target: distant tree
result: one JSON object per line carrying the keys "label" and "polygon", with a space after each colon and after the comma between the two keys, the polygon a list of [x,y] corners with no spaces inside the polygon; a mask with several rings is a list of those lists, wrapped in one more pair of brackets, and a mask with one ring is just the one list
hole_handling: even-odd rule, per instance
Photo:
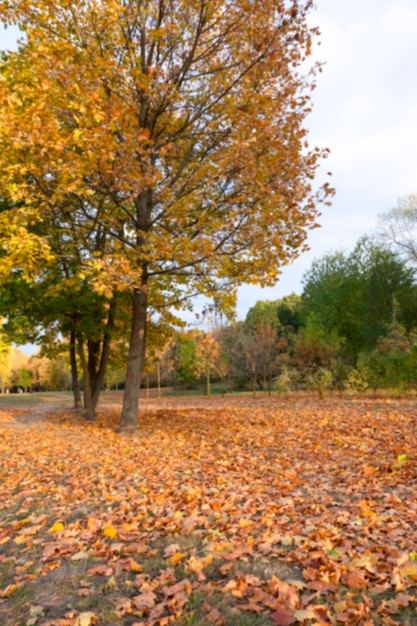
{"label": "distant tree", "polygon": [[380,238],[384,244],[389,246],[405,260],[409,262],[413,265],[417,265],[417,194],[410,194],[399,199],[395,207],[383,214],[379,216],[378,233]]}
{"label": "distant tree", "polygon": [[183,385],[188,385],[196,381],[196,372],[197,368],[196,361],[196,331],[192,329],[177,333],[175,342],[173,348],[173,356],[176,379]]}
{"label": "distant tree", "polygon": [[366,354],[360,355],[358,362],[358,369],[362,374],[369,386],[375,390],[379,388],[390,388],[401,392],[417,385],[417,373],[416,369],[417,357],[417,338],[415,333],[407,333],[405,327],[394,319],[387,327],[384,335],[379,338],[374,350]]}
{"label": "distant tree", "polygon": [[242,382],[245,377],[245,362],[244,349],[245,323],[241,321],[236,321],[215,330],[215,339],[219,342],[224,359],[225,369],[230,391],[234,391],[236,384]]}
{"label": "distant tree", "polygon": [[254,306],[249,309],[245,319],[245,328],[246,332],[253,332],[259,325],[268,325],[276,329],[280,327],[280,321],[278,313],[278,303],[281,301],[261,300],[256,302]]}
{"label": "distant tree", "polygon": [[339,354],[342,348],[343,342],[338,336],[335,331],[327,331],[322,327],[321,322],[317,322],[315,318],[311,317],[306,326],[298,335],[294,342],[292,360],[293,365],[297,368],[301,377],[305,379],[312,376],[320,370],[332,370],[332,364]]}
{"label": "distant tree", "polygon": [[280,299],[272,301],[268,300],[256,302],[254,306],[250,308],[245,319],[245,328],[250,331],[262,324],[267,324],[276,328],[279,335],[283,335],[287,337],[292,334],[297,332],[304,324],[304,319],[301,296],[295,294],[291,294]]}
{"label": "distant tree", "polygon": [[198,336],[196,340],[195,361],[195,370],[197,375],[203,374],[205,378],[205,392],[207,397],[210,397],[211,393],[211,379],[213,375],[221,376],[225,373],[224,362],[222,358],[222,354],[220,344],[217,342],[212,333],[205,333]]}
{"label": "distant tree", "polygon": [[287,339],[292,335],[296,334],[304,327],[306,323],[302,297],[293,293],[277,301],[277,312],[280,323],[280,334],[284,334]]}
{"label": "distant tree", "polygon": [[392,319],[396,307],[398,321],[406,326],[407,331],[411,329],[415,323],[415,316],[417,309],[417,289],[415,284],[414,271],[392,251],[365,238],[359,241],[352,253],[348,255],[343,252],[335,252],[327,254],[313,263],[311,269],[305,274],[303,296],[304,309],[307,317],[313,315],[315,320],[328,333],[335,332],[344,342],[344,355],[353,365],[359,354],[373,349],[379,337],[384,334],[387,325]]}
{"label": "distant tree", "polygon": [[54,357],[38,356],[34,355],[30,360],[30,367],[33,375],[32,382],[36,388],[51,391],[71,390],[71,375],[68,362],[61,354]]}
{"label": "distant tree", "polygon": [[30,369],[26,368],[22,368],[19,372],[19,374],[17,382],[18,386],[22,388],[25,392],[28,391],[28,390],[31,385],[33,378],[33,373]]}
{"label": "distant tree", "polygon": [[271,380],[273,372],[273,366],[279,350],[277,332],[277,328],[271,324],[265,323],[260,323],[250,332],[245,332],[243,343],[243,348],[247,369],[250,374],[252,382],[252,390],[254,397],[256,394],[256,389],[257,385],[270,395],[271,389]]}

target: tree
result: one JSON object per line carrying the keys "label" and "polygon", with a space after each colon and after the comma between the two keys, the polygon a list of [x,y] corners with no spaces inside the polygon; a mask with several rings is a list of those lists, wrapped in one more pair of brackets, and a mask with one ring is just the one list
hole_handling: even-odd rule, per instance
{"label": "tree", "polygon": [[196,358],[196,374],[205,374],[205,388],[207,397],[210,397],[211,393],[211,378],[212,374],[222,375],[224,372],[221,349],[219,344],[211,333],[205,333],[197,337],[195,354]]}
{"label": "tree", "polygon": [[[271,391],[271,378],[273,373],[273,365],[280,349],[282,350],[286,345],[286,341],[282,338],[278,342],[276,326],[266,323],[260,323],[255,327],[251,333],[246,336],[244,344],[245,348],[246,363],[252,373],[252,383],[253,395],[255,395],[256,383],[270,395]],[[260,381],[258,375],[262,375],[263,381],[263,386]]]}
{"label": "tree", "polygon": [[410,194],[399,199],[397,205],[389,211],[381,215],[379,219],[379,235],[384,244],[388,244],[395,251],[404,259],[414,265],[417,263],[417,194]]}
{"label": "tree", "polygon": [[0,392],[4,395],[6,387],[9,385],[9,379],[11,368],[11,356],[13,349],[10,342],[8,342],[5,336],[0,332]]}
{"label": "tree", "polygon": [[9,362],[8,385],[11,387],[19,387],[26,391],[33,379],[32,369],[30,366],[30,358],[18,349],[13,346],[10,350]]}
{"label": "tree", "polygon": [[216,339],[220,345],[224,360],[224,368],[228,379],[230,392],[234,391],[236,382],[244,380],[245,362],[244,348],[245,324],[241,321],[235,321],[227,325],[215,329],[214,334]]}
{"label": "tree", "polygon": [[278,314],[278,301],[264,300],[266,301],[257,301],[254,306],[249,309],[245,319],[245,327],[247,331],[252,332],[258,327],[262,325],[268,325],[276,329],[280,328],[280,320]]}
{"label": "tree", "polygon": [[374,349],[379,337],[385,333],[386,326],[392,321],[395,309],[399,322],[405,324],[407,332],[415,325],[415,313],[417,306],[417,292],[414,279],[414,272],[390,250],[379,245],[367,238],[363,238],[349,255],[343,252],[328,253],[313,263],[311,268],[304,276],[303,300],[306,318],[313,316],[315,324],[319,324],[322,330],[329,335],[336,333],[344,342],[344,352],[347,360],[354,365],[359,354]]}
{"label": "tree", "polygon": [[387,325],[385,333],[379,338],[374,350],[366,354],[360,355],[358,362],[358,370],[362,377],[374,391],[378,388],[389,388],[403,391],[416,383],[416,363],[417,349],[415,332],[407,333],[405,327],[394,319]]}
{"label": "tree", "polygon": [[32,381],[33,386],[38,390],[57,391],[67,390],[71,388],[71,377],[68,365],[62,356],[57,356],[53,358],[49,358],[42,356],[35,355],[30,360],[30,366],[33,374]]}
{"label": "tree", "polygon": [[57,262],[51,262],[44,265],[34,281],[25,281],[21,268],[15,268],[0,282],[0,312],[8,317],[3,327],[4,331],[10,339],[18,343],[32,342],[42,346],[42,354],[53,359],[67,351],[70,358],[75,407],[79,408],[81,401],[79,390],[78,370],[81,363],[84,383],[84,403],[87,419],[93,420],[110,353],[110,339],[115,333],[115,322],[116,294],[109,300],[105,296],[95,292],[87,281],[75,281],[71,265],[77,262],[73,258],[71,264],[68,255],[63,253],[63,247],[55,247],[57,254]]}
{"label": "tree", "polygon": [[[277,329],[272,325],[267,323],[263,324],[261,323],[249,332],[246,332],[243,338],[243,350],[247,370],[249,370],[252,383],[252,393],[255,398],[257,384],[270,394],[271,388],[271,367],[278,354],[279,347],[284,347],[285,341],[280,346],[277,337]],[[264,388],[260,380],[261,375],[264,382]]]}
{"label": "tree", "polygon": [[277,329],[279,335],[282,335],[288,338],[291,334],[297,333],[300,328],[304,325],[302,306],[302,300],[300,296],[294,293],[280,299],[272,301],[268,300],[264,301],[257,301],[254,306],[249,309],[245,321],[245,325],[248,330],[252,330],[258,326],[266,324],[271,325]]}
{"label": "tree", "polygon": [[[120,429],[137,428],[138,397],[144,360],[148,311],[180,305],[195,293],[204,293],[230,305],[236,286],[245,281],[271,285],[277,280],[281,265],[290,261],[303,249],[308,230],[316,225],[318,206],[331,192],[327,183],[316,193],[311,184],[324,151],[308,146],[304,121],[310,110],[310,93],[315,84],[316,65],[302,75],[317,30],[306,23],[313,1],[266,0],[256,3],[249,0],[108,0],[100,3],[83,0],[63,0],[57,5],[53,0],[5,0],[0,3],[2,21],[19,25],[26,35],[17,52],[4,55],[0,70],[0,187],[5,195],[25,205],[3,215],[3,233],[11,233],[18,220],[21,228],[41,221],[83,235],[104,226],[110,242],[98,256],[91,253],[86,236],[78,275],[88,275],[98,288],[129,292],[132,304],[131,326],[125,390]],[[25,238],[42,251],[49,246],[32,235]]]}

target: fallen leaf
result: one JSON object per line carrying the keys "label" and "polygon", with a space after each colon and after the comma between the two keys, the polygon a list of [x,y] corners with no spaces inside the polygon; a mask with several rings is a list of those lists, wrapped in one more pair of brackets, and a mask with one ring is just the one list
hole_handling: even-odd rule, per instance
{"label": "fallen leaf", "polygon": [[276,626],[289,626],[297,621],[293,610],[282,608],[278,608],[275,612],[271,614],[271,618]]}
{"label": "fallen leaf", "polygon": [[96,616],[93,612],[84,612],[79,614],[77,618],[75,619],[74,626],[93,626],[97,624],[98,620]]}

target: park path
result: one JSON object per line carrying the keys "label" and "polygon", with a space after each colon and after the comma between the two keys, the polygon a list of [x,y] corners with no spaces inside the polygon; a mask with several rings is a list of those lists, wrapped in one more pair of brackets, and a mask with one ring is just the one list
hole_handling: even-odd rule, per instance
{"label": "park path", "polygon": [[1,412],[1,427],[6,428],[24,429],[32,427],[34,424],[38,424],[46,421],[47,415],[56,414],[66,409],[60,404],[49,404],[43,403],[35,406],[20,409],[5,407]]}

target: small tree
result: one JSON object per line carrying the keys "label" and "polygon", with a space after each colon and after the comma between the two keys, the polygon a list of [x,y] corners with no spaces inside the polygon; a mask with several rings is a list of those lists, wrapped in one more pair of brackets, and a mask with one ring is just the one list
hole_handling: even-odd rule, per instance
{"label": "small tree", "polygon": [[233,392],[236,384],[239,384],[245,377],[245,363],[244,346],[245,326],[243,322],[237,321],[215,330],[215,337],[220,345],[224,364],[223,368],[228,381],[229,390]]}
{"label": "small tree", "polygon": [[197,374],[203,374],[205,377],[205,395],[210,398],[211,392],[211,378],[213,374],[222,375],[224,372],[224,362],[222,359],[221,347],[211,333],[206,333],[199,336],[196,343],[196,368],[195,370]]}
{"label": "small tree", "polygon": [[307,322],[306,327],[302,330],[294,341],[292,359],[293,364],[298,370],[301,376],[306,382],[309,387],[318,391],[320,398],[324,396],[324,391],[332,386],[334,378],[333,373],[333,365],[338,362],[338,358],[340,354],[343,343],[335,332],[330,333],[326,333],[317,322],[313,315]]}

